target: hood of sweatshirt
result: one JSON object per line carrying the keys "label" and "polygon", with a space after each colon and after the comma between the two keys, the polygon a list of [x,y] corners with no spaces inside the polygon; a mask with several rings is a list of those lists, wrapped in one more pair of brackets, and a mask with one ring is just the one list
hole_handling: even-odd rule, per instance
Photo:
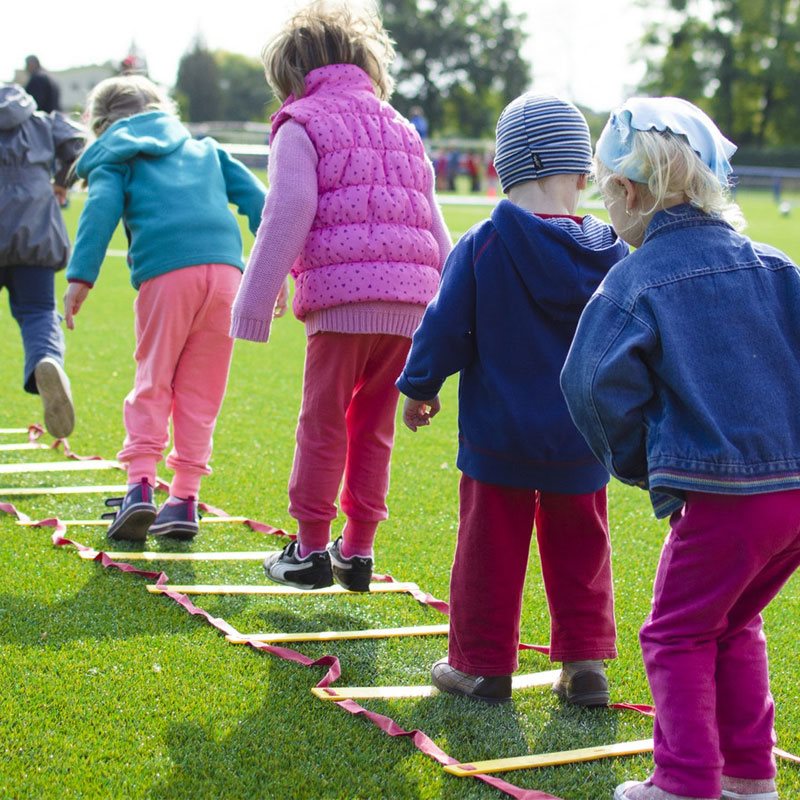
{"label": "hood of sweatshirt", "polygon": [[580,312],[609,269],[629,252],[628,245],[619,238],[611,227],[590,215],[583,217],[582,222],[564,227],[539,217],[507,200],[502,200],[493,211],[491,220],[523,284],[534,302],[545,310],[553,319],[574,320],[576,311]]}
{"label": "hood of sweatshirt", "polygon": [[139,155],[155,157],[164,156],[175,150],[191,137],[190,133],[174,115],[161,111],[150,111],[119,120],[113,124],[96,140],[88,147],[76,164],[76,172],[81,178],[85,178],[97,167],[102,165],[123,163]]}
{"label": "hood of sweatshirt", "polygon": [[22,87],[16,84],[5,84],[0,87],[0,129],[5,130],[16,128],[28,119],[37,109],[35,101]]}

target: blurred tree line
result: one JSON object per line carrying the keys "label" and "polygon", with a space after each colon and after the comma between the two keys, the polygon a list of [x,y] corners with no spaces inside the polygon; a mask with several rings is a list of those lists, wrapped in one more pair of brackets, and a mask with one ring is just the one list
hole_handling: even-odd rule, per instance
{"label": "blurred tree line", "polygon": [[522,29],[526,16],[513,14],[504,0],[382,0],[384,23],[396,42],[397,58],[394,72],[397,83],[392,103],[408,117],[411,106],[420,106],[436,136],[460,136],[470,138],[492,136],[498,116],[507,103],[530,87],[531,67],[520,55],[527,36]]}
{"label": "blurred tree line", "polygon": [[[506,104],[530,85],[530,65],[519,55],[526,36],[522,30],[524,16],[511,14],[506,0],[384,0],[382,7],[384,23],[396,42],[398,56],[393,69],[397,84],[392,102],[406,116],[414,105],[421,107],[435,135],[455,135],[474,138],[492,135],[498,114]],[[264,78],[263,67],[258,59],[221,51],[210,51],[199,37],[180,61],[175,90],[183,117],[192,122],[219,120],[264,121],[276,105]]]}
{"label": "blurred tree line", "polygon": [[679,95],[703,107],[726,134],[740,146],[739,161],[747,153],[749,163],[758,152],[773,153],[780,162],[792,147],[796,158],[800,151],[800,0],[661,0],[660,9],[650,0],[646,7],[656,15],[643,41],[648,74],[640,89],[647,95]]}
{"label": "blurred tree line", "polygon": [[250,121],[266,119],[267,107],[273,98],[265,80],[263,66],[258,59],[240,54],[223,51],[210,51],[199,36],[194,42],[190,50],[183,55],[179,63],[175,92],[182,116],[187,121],[196,122],[226,120],[233,121]]}
{"label": "blurred tree line", "polygon": [[[770,152],[785,163],[784,151],[800,155],[800,0],[637,0],[646,6],[651,22],[643,33],[642,54],[648,69],[638,91],[643,94],[681,96],[703,107],[745,154]],[[497,117],[505,104],[531,86],[531,66],[522,57],[525,15],[512,13],[506,0],[381,0],[384,23],[396,42],[397,58],[393,70],[397,82],[392,104],[408,116],[413,106],[421,107],[434,136],[492,137]],[[180,61],[176,91],[185,118],[191,121],[228,120],[266,120],[277,105],[265,81],[259,59],[221,51],[211,52],[199,38]],[[589,113],[593,131],[603,124],[606,115]]]}

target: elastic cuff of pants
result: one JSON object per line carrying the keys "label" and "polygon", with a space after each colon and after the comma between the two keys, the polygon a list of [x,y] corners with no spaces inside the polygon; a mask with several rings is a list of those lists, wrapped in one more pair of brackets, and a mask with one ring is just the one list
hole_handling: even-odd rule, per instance
{"label": "elastic cuff of pants", "polygon": [[327,520],[298,520],[298,539],[301,557],[310,552],[325,550],[330,540],[330,529],[331,523]]}
{"label": "elastic cuff of pants", "polygon": [[346,559],[354,556],[371,557],[373,552],[373,546],[379,521],[361,521],[348,518],[344,527],[342,536],[343,540],[342,554]]}
{"label": "elastic cuff of pants", "polygon": [[[769,767],[758,770],[750,766],[745,766],[740,769],[726,764],[722,779],[723,789],[729,790],[746,794],[773,791],[775,778],[777,773],[774,764]],[[763,772],[763,777],[756,778],[752,776],[757,772]],[[737,772],[746,774],[736,774]]]}
{"label": "elastic cuff of pants", "polygon": [[452,656],[448,652],[448,665],[468,675],[488,677],[510,675],[517,671],[518,667],[518,661],[514,661],[502,666],[477,666],[461,660]]}
{"label": "elastic cuff of pants", "polygon": [[145,477],[151,486],[155,487],[156,483],[156,461],[149,457],[144,458],[138,457],[127,462],[126,466],[127,474],[127,482],[130,484],[139,482]]}
{"label": "elastic cuff of pants", "polygon": [[187,499],[191,497],[197,499],[200,491],[200,477],[189,475],[179,475],[175,474],[170,484],[170,494],[176,497]]}
{"label": "elastic cuff of pants", "polygon": [[598,648],[578,650],[559,650],[555,649],[551,646],[549,657],[550,661],[559,663],[570,662],[594,660],[600,660],[605,661],[617,659],[617,653],[616,648],[612,647]]}
{"label": "elastic cuff of pants", "polygon": [[704,800],[709,800],[720,797],[721,791],[720,778],[710,770],[689,770],[681,773],[676,781],[662,769],[656,766],[651,778],[653,784],[664,791],[681,797],[686,796],[686,791],[690,792],[689,797],[695,797]]}

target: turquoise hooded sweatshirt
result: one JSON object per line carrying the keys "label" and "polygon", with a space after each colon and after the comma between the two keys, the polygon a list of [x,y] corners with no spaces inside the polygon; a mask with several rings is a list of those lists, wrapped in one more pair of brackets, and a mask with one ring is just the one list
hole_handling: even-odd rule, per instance
{"label": "turquoise hooded sweatshirt", "polygon": [[233,203],[248,219],[251,232],[257,232],[266,192],[264,185],[238,161],[230,156],[213,139],[194,140],[183,124],[173,115],[154,110],[117,121],[87,148],[75,166],[78,176],[88,180],[88,197],[80,218],[73,251],[66,272],[67,279],[94,285],[112,236],[121,218],[129,240],[128,260],[133,288],[137,288],[146,280],[179,268],[206,263],[225,263],[244,270],[243,247],[239,225],[228,204]]}

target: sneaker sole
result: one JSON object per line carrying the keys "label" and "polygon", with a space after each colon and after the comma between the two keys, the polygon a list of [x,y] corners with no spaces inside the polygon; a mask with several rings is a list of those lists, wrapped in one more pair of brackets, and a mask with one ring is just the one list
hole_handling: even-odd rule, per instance
{"label": "sneaker sole", "polygon": [[331,572],[312,583],[295,581],[287,577],[274,576],[271,572],[272,563],[263,565],[266,578],[272,582],[302,590],[310,590],[326,588],[332,586],[334,582]]}
{"label": "sneaker sole", "polygon": [[198,534],[199,530],[198,526],[190,523],[181,523],[167,523],[160,525],[151,525],[149,529],[149,533],[158,537],[168,537],[183,541],[187,541],[192,539]]}
{"label": "sneaker sole", "polygon": [[36,367],[34,371],[34,378],[44,409],[44,420],[46,429],[54,438],[61,439],[70,435],[74,428],[75,417],[74,409],[66,376],[63,371],[55,361],[49,360],[42,360]]}
{"label": "sneaker sole", "polygon": [[565,689],[554,686],[552,692],[563,701],[573,705],[590,708],[601,707],[607,706],[610,700],[610,694],[607,692],[598,692],[577,694],[570,697]]}
{"label": "sneaker sole", "polygon": [[323,580],[317,582],[313,584],[301,583],[284,579],[280,579],[272,576],[270,573],[265,570],[266,577],[272,582],[291,587],[302,590],[310,591],[311,590],[327,588],[333,585],[334,581],[332,579],[327,582]]}
{"label": "sneaker sole", "polygon": [[348,591],[358,593],[368,593],[370,590],[370,585],[372,573],[366,576],[362,575],[352,575],[352,570],[347,570],[332,566],[333,577],[336,583]]}
{"label": "sneaker sole", "polygon": [[490,705],[500,705],[510,703],[512,699],[511,697],[493,698],[462,691],[439,683],[436,678],[432,677],[432,685],[441,692],[455,696],[463,697]]}
{"label": "sneaker sole", "polygon": [[150,527],[156,516],[156,508],[140,505],[129,507],[114,520],[108,530],[107,537],[112,540],[137,541],[145,541]]}

